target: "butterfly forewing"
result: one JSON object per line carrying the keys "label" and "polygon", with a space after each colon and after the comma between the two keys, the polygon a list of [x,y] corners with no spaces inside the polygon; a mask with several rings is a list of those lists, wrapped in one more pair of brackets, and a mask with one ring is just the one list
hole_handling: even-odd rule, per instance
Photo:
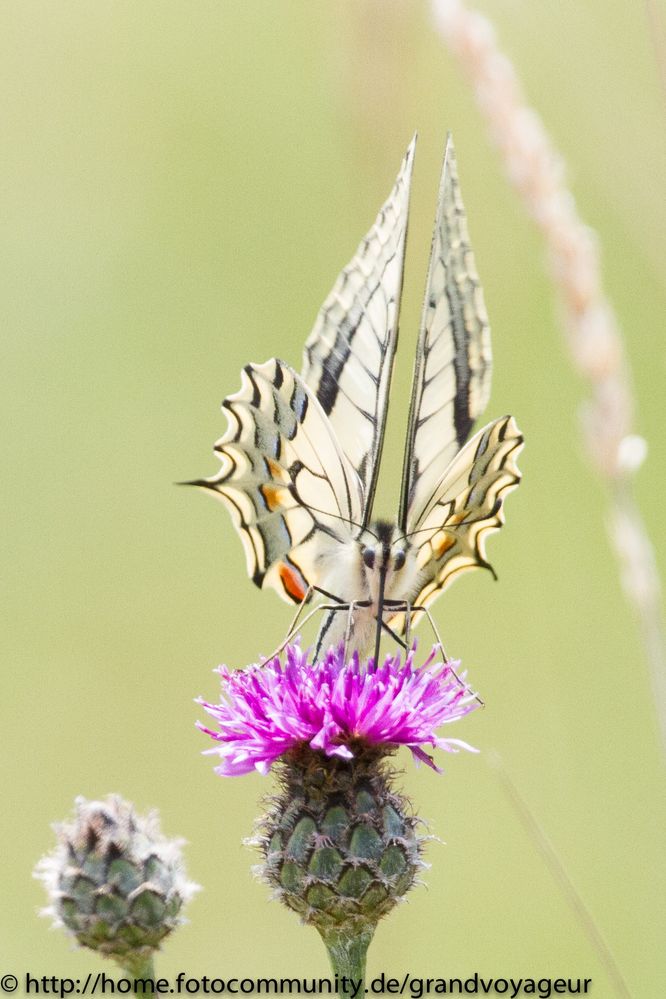
{"label": "butterfly forewing", "polygon": [[465,212],[459,187],[453,141],[448,136],[441,177],[437,211],[415,365],[404,464],[399,519],[401,529],[406,530],[408,521],[418,521],[431,494],[450,462],[466,441],[473,423],[485,408],[490,392],[492,362],[489,325],[481,288],[469,239]]}
{"label": "butterfly forewing", "polygon": [[520,479],[516,461],[523,440],[512,417],[495,420],[465,444],[473,423],[486,406],[490,389],[491,365],[490,332],[459,190],[453,144],[448,138],[416,357],[397,524],[370,521],[385,428],[390,380],[397,341],[414,140],[408,150],[391,193],[351,262],[342,272],[321,309],[305,346],[303,376],[278,359],[244,368],[242,390],[224,401],[229,428],[215,447],[222,463],[219,475],[195,482],[220,498],[229,509],[245,549],[248,571],[257,586],[273,586],[284,599],[299,603],[315,586],[352,611],[344,614],[328,612],[316,646],[347,639],[362,652],[373,632],[378,653],[380,622],[386,614],[394,631],[405,631],[406,618],[400,607],[426,606],[462,571],[487,565],[484,538],[503,524],[503,500]]}
{"label": "butterfly forewing", "polygon": [[415,144],[414,139],[408,149],[392,191],[354,257],[341,273],[321,309],[304,349],[303,379],[313,391],[329,419],[344,453],[357,471],[364,488],[365,502],[362,521],[366,525],[370,518],[384,433],[389,387],[397,339],[411,177]]}
{"label": "butterfly forewing", "polygon": [[222,463],[219,475],[195,483],[213,492],[229,509],[246,553],[248,573],[258,586],[273,586],[284,599],[300,603],[310,585],[317,583],[317,562],[324,538],[342,543],[350,536],[350,522],[358,523],[363,509],[362,485],[355,470],[342,451],[331,426],[315,397],[295,371],[275,358],[261,365],[248,365],[243,371],[241,391],[224,400],[223,406],[228,415],[228,430],[214,447]]}

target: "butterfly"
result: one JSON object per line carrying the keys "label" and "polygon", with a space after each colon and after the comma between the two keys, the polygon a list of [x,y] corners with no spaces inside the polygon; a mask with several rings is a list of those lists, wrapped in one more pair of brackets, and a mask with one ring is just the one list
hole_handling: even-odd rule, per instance
{"label": "butterfly", "polygon": [[361,652],[369,648],[374,634],[376,659],[382,629],[400,640],[439,594],[461,573],[479,567],[493,571],[485,556],[485,537],[504,523],[503,499],[521,480],[516,461],[524,440],[511,415],[493,421],[468,439],[473,424],[488,402],[491,377],[491,347],[488,320],[468,234],[451,136],[447,138],[414,370],[398,514],[394,521],[372,519],[385,430],[391,379],[396,351],[415,140],[410,143],[391,193],[350,263],[344,268],[320,310],[305,347],[301,374],[277,358],[243,368],[241,390],[222,401],[229,425],[214,449],[222,464],[218,474],[192,482],[225,503],[244,546],[249,576],[258,587],[273,587],[283,599],[302,606],[317,591],[330,600],[317,638],[317,650],[345,639]]}

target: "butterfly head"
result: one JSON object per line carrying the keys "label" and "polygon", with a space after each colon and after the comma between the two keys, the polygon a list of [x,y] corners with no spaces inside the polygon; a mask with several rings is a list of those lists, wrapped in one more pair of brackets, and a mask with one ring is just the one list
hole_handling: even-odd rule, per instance
{"label": "butterfly head", "polygon": [[405,585],[415,571],[415,552],[414,547],[394,523],[380,520],[373,523],[371,527],[362,532],[359,539],[361,557],[366,580],[372,597],[376,599],[376,592],[379,581],[383,576],[386,596],[393,596],[395,592],[405,590]]}

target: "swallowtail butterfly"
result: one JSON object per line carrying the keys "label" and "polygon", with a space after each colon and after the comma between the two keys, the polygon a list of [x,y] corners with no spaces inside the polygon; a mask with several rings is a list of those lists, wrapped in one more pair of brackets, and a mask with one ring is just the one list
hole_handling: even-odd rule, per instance
{"label": "swallowtail butterfly", "polygon": [[348,613],[329,610],[322,622],[317,647],[337,643],[346,632],[353,646],[364,652],[376,634],[374,654],[378,654],[381,627],[401,636],[458,574],[477,567],[491,569],[485,555],[485,537],[504,523],[503,499],[521,480],[516,460],[524,441],[511,415],[496,419],[468,439],[473,423],[487,405],[491,378],[491,346],[487,314],[470,244],[457,175],[454,148],[450,136],[446,147],[414,371],[398,515],[394,522],[373,519],[372,513],[384,436],[392,370],[395,359],[415,138],[409,146],[392,191],[350,263],[343,270],[321,309],[305,346],[302,374],[278,358],[244,367],[241,390],[223,400],[229,427],[214,448],[222,464],[217,475],[193,482],[221,500],[229,510],[245,550],[248,572],[257,587],[273,587],[285,600],[299,604],[319,591]]}

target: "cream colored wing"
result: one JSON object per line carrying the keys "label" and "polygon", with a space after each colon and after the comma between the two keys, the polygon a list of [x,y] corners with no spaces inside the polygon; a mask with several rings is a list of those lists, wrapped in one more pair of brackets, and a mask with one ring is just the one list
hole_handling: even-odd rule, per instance
{"label": "cream colored wing", "polygon": [[422,517],[426,505],[447,467],[467,439],[473,424],[486,407],[490,391],[491,365],[490,331],[482,292],[468,235],[466,217],[459,187],[453,141],[448,136],[441,177],[437,212],[415,364],[403,473],[399,520],[402,529]]}
{"label": "cream colored wing", "polygon": [[408,217],[409,195],[415,144],[415,138],[408,149],[393,189],[372,227],[360,244],[355,256],[342,272],[321,308],[304,350],[303,379],[316,396],[331,424],[345,454],[359,474],[364,490],[363,525],[370,521],[384,434],[389,388],[398,334],[398,324]]}
{"label": "cream colored wing", "polygon": [[[512,416],[507,416],[497,420],[479,431],[455,457],[425,503],[419,520],[408,522],[408,535],[416,548],[419,573],[418,590],[411,595],[410,603],[414,606],[427,606],[462,572],[476,568],[485,568],[493,571],[486,558],[485,541],[488,534],[499,529],[504,523],[503,503],[507,494],[518,486],[520,479],[517,458],[523,446],[523,438]],[[404,615],[395,615],[392,621],[394,627],[404,630]]]}
{"label": "cream colored wing", "polygon": [[223,401],[228,420],[227,431],[214,447],[223,465],[217,475],[191,483],[213,493],[229,510],[245,550],[248,573],[258,587],[273,586],[284,600],[299,603],[318,579],[318,560],[323,544],[334,540],[343,542],[351,536],[351,525],[359,523],[363,508],[363,491],[358,475],[338,444],[330,423],[317,400],[294,370],[275,358],[261,365],[249,364],[243,369],[241,390]]}

